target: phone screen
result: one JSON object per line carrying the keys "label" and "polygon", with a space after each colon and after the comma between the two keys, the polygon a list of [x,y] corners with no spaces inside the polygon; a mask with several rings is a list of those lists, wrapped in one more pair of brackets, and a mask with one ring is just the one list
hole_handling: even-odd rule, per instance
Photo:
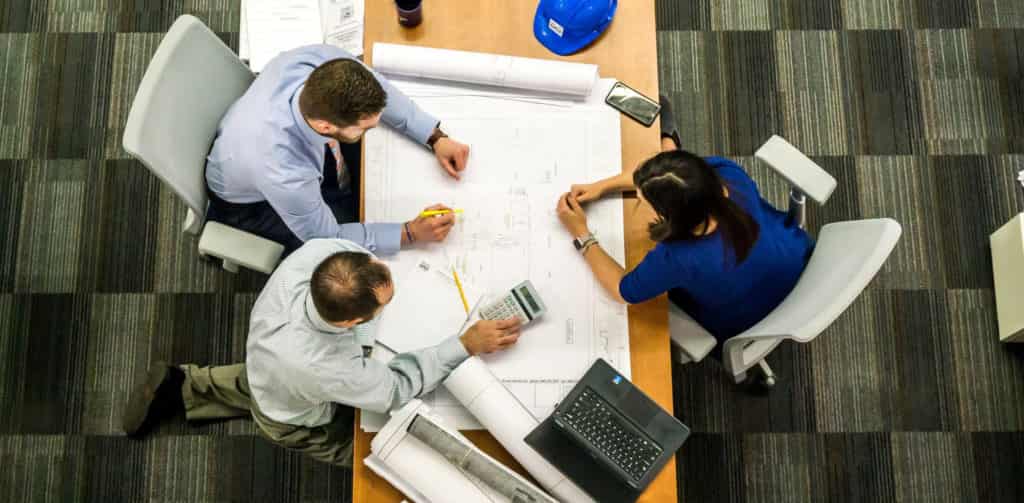
{"label": "phone screen", "polygon": [[612,106],[643,124],[648,126],[652,124],[660,110],[660,105],[652,100],[621,83],[617,82],[613,87],[606,98],[606,103]]}

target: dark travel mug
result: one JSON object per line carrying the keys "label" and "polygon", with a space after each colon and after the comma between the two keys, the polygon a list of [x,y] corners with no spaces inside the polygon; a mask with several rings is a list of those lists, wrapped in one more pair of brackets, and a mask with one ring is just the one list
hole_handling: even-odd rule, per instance
{"label": "dark travel mug", "polygon": [[406,27],[414,27],[418,25],[422,22],[423,15],[422,10],[422,0],[395,0],[398,16],[399,24]]}

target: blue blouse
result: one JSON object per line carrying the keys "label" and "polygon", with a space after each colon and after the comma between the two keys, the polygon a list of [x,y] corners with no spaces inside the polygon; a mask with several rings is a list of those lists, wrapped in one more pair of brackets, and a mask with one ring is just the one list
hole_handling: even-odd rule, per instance
{"label": "blue blouse", "polygon": [[720,232],[689,241],[662,242],[646,255],[642,262],[622,279],[619,286],[621,296],[629,303],[640,303],[667,291],[670,300],[685,311],[720,341],[741,333],[761,320],[777,307],[794,287],[813,249],[813,242],[805,231],[793,225],[786,226],[786,214],[776,209],[760,196],[756,184],[742,168],[731,160],[719,157],[710,157],[705,160],[715,169],[729,188],[729,197],[743,208],[759,225],[759,236],[746,259],[737,266],[731,247],[726,248]]}

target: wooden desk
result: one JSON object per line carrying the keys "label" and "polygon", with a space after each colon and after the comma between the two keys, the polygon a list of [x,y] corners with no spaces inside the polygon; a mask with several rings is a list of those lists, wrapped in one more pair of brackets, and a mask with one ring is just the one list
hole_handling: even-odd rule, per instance
{"label": "wooden desk", "polygon": [[[548,51],[533,36],[533,20],[537,2],[524,0],[444,0],[444,2],[424,2],[424,22],[414,30],[399,27],[393,1],[366,1],[366,26],[365,45],[367,62],[372,63],[372,43],[381,42],[423,45],[434,47],[583,62],[599,64],[601,76],[620,79],[644,94],[654,97],[658,95],[655,13],[654,0],[632,0],[620,2],[614,21],[607,32],[586,50],[569,57],[561,58]],[[667,320],[667,300],[663,297],[629,308],[632,371],[633,381],[667,410],[672,410],[672,382]],[[362,464],[362,459],[369,454],[371,435],[360,431],[357,418],[355,429],[353,481],[353,501],[357,503],[397,502],[402,500],[402,495]],[[621,125],[623,166],[633,167],[659,150],[658,125],[647,129],[623,116]],[[652,215],[636,211],[635,200],[625,200],[626,258],[630,267],[635,266],[652,246],[646,235],[646,226]],[[675,461],[667,465],[640,500],[644,502],[676,501]],[[487,432],[480,431],[464,432],[480,448],[523,473],[522,469]]]}

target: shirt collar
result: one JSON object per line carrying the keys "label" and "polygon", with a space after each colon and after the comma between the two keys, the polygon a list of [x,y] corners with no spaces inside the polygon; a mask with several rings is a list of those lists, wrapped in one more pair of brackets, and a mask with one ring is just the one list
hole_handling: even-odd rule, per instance
{"label": "shirt collar", "polygon": [[305,301],[305,308],[306,316],[313,328],[320,331],[337,334],[342,334],[350,331],[352,329],[335,326],[322,319],[322,318],[317,311],[312,299],[311,294],[307,293]]}
{"label": "shirt collar", "polygon": [[318,147],[318,150],[322,155],[323,151],[322,146],[329,141],[329,138],[323,136],[316,132],[306,121],[299,107],[299,98],[304,87],[302,84],[294,93],[291,100],[291,111],[294,122],[305,138],[309,141],[311,145]]}

